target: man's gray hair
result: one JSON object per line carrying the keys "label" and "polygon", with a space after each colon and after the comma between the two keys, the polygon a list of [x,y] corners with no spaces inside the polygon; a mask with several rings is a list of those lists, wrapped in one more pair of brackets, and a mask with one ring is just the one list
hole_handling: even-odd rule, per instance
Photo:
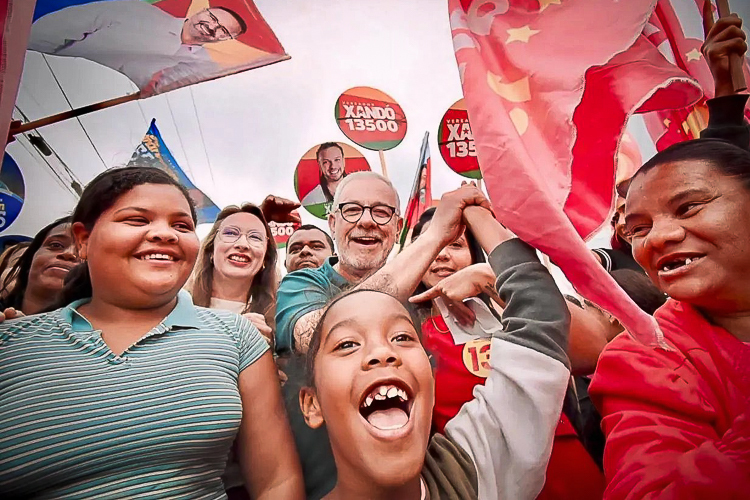
{"label": "man's gray hair", "polygon": [[394,193],[396,201],[396,215],[400,215],[400,200],[398,192],[389,179],[378,173],[371,171],[358,171],[346,176],[338,185],[333,198],[332,208],[331,211],[333,212],[338,209],[339,200],[344,187],[353,180],[362,179],[376,179],[386,184]]}

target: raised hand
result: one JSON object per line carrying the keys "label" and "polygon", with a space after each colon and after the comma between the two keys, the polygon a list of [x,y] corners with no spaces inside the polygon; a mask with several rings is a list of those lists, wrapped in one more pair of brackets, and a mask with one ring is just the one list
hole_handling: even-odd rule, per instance
{"label": "raised hand", "polygon": [[485,196],[474,183],[469,184],[465,183],[460,188],[444,194],[440,201],[428,231],[432,231],[439,236],[441,241],[445,244],[452,242],[460,236],[463,230],[463,212],[466,207],[475,206],[482,207],[491,212],[491,205]]}
{"label": "raised hand", "polygon": [[714,22],[710,1],[705,0],[703,10],[703,22],[705,41],[701,49],[713,76],[715,85],[715,97],[733,95],[736,91],[732,76],[732,59],[742,61],[747,50],[746,36],[742,29],[742,21],[735,13],[721,18]]}
{"label": "raised hand", "polygon": [[270,326],[268,326],[263,315],[258,313],[251,312],[247,312],[242,315],[251,322],[270,343],[274,342],[273,341],[273,332]]}
{"label": "raised hand", "polygon": [[25,316],[21,311],[11,307],[6,309],[0,313],[0,322],[1,322],[18,318]]}
{"label": "raised hand", "polygon": [[448,300],[457,301],[462,301],[467,298],[475,297],[489,289],[494,290],[494,283],[496,278],[489,264],[485,263],[481,263],[471,265],[458,271],[452,275],[442,279],[439,283],[428,290],[409,299],[410,302],[415,303],[423,302],[441,296]]}
{"label": "raised hand", "polygon": [[273,221],[279,223],[285,223],[289,222],[296,223],[300,223],[301,219],[299,213],[295,210],[300,207],[299,203],[288,199],[272,195],[268,195],[263,201],[260,208],[264,216],[268,222]]}

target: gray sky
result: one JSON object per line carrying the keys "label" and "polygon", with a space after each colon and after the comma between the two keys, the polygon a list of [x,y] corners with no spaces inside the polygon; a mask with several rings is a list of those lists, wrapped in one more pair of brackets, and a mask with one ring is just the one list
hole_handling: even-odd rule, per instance
{"label": "gray sky", "polygon": [[[451,40],[446,1],[440,0],[255,0],[258,7],[290,55],[291,60],[102,111],[40,129],[43,136],[82,184],[106,168],[125,164],[144,135],[151,118],[155,117],[164,139],[183,170],[220,206],[248,201],[259,203],[269,192],[294,199],[293,172],[300,157],[313,145],[327,141],[348,141],[338,128],[333,117],[334,103],[342,91],[354,86],[371,86],[387,92],[404,108],[409,125],[404,142],[385,154],[389,175],[399,191],[404,209],[414,177],[423,133],[429,130],[433,170],[433,196],[457,187],[463,178],[450,171],[438,153],[436,134],[441,116],[462,94]],[[54,79],[51,68],[74,108],[132,92],[136,89],[126,77],[89,61],[28,53],[17,105],[31,120],[70,109]],[[51,220],[72,210],[76,197],[64,187],[38,153],[23,138],[7,147],[23,170],[27,185],[26,203],[20,217],[4,234],[32,234]],[[639,143],[645,160],[655,151],[638,117],[629,126]],[[680,15],[694,9],[694,0],[673,0]],[[379,170],[378,153],[360,148],[375,171]],[[47,159],[62,177],[66,175],[61,163],[54,157]],[[322,221],[303,211],[303,222],[324,225]],[[732,1],[743,10],[750,10],[750,2]],[[607,237],[599,237],[593,244],[602,244]],[[86,137],[85,130],[95,145],[97,152]]]}

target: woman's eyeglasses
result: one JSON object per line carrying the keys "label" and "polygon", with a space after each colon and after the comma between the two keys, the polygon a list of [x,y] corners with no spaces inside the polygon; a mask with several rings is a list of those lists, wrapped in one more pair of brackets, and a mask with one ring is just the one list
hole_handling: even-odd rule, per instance
{"label": "woman's eyeglasses", "polygon": [[245,235],[247,240],[250,245],[258,246],[262,246],[266,244],[266,236],[263,234],[256,231],[248,231],[247,233],[243,233],[239,228],[232,226],[226,226],[218,234],[220,240],[229,244],[237,242],[243,234]]}

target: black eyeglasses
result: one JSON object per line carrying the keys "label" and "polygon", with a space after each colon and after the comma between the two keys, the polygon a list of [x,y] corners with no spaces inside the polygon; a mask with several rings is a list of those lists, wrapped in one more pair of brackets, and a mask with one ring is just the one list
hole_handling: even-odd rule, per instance
{"label": "black eyeglasses", "polygon": [[343,219],[347,222],[352,223],[357,223],[361,218],[366,210],[370,210],[370,215],[373,221],[379,225],[385,225],[391,220],[396,211],[395,207],[384,205],[363,206],[355,202],[347,202],[338,205],[338,210],[341,214]]}
{"label": "black eyeglasses", "polygon": [[228,29],[223,26],[215,15],[208,10],[207,11],[208,15],[212,20],[215,23],[216,27],[215,31],[219,32],[220,36],[224,39],[230,39],[235,38],[231,34]]}

